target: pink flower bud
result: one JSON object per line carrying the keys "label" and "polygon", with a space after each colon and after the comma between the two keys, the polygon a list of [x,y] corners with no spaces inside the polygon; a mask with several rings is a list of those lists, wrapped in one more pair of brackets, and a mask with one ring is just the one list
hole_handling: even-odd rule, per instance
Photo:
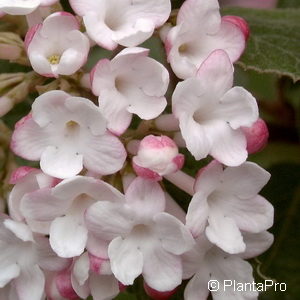
{"label": "pink flower bud", "polygon": [[96,256],[90,253],[88,253],[90,265],[90,270],[95,273],[103,275],[106,275],[111,274],[110,263],[108,258],[104,258]]}
{"label": "pink flower bud", "polygon": [[137,155],[133,159],[133,166],[137,174],[142,177],[154,180],[160,180],[162,176],[178,171],[183,166],[184,162],[184,156],[178,153],[178,148],[173,140],[166,136],[157,136],[149,135],[144,138],[141,142],[138,151]]}
{"label": "pink flower bud", "polygon": [[152,299],[157,300],[166,300],[170,298],[176,291],[176,287],[174,290],[162,292],[156,290],[150,287],[144,282],[144,287],[145,291],[149,297],[150,296]]}
{"label": "pink flower bud", "polygon": [[62,297],[72,300],[79,299],[78,295],[77,295],[72,286],[71,279],[71,272],[68,268],[68,270],[65,270],[57,274],[55,278],[55,282],[57,289]]}
{"label": "pink flower bud", "polygon": [[268,129],[266,124],[263,119],[259,119],[250,127],[242,127],[242,130],[246,137],[247,141],[247,150],[249,154],[257,152],[263,149],[267,143],[269,135]]}
{"label": "pink flower bud", "polygon": [[28,174],[33,171],[38,170],[38,169],[27,166],[21,166],[13,171],[10,178],[9,183],[12,184],[16,184],[17,182],[18,181],[24,177]]}

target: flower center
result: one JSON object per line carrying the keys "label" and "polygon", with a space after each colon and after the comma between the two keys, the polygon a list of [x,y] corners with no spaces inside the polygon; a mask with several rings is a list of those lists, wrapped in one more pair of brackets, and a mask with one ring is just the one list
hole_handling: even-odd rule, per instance
{"label": "flower center", "polygon": [[59,64],[61,56],[56,54],[52,55],[48,57],[48,62],[49,60],[50,64],[54,65]]}
{"label": "flower center", "polygon": [[188,45],[184,43],[185,44],[183,44],[180,46],[179,46],[178,50],[180,54],[185,54],[188,50]]}
{"label": "flower center", "polygon": [[124,92],[126,89],[127,85],[126,81],[122,78],[120,77],[116,77],[115,80],[115,86],[118,92],[123,93],[124,93]]}
{"label": "flower center", "polygon": [[65,125],[65,137],[71,137],[78,136],[78,135],[80,131],[80,125],[75,121],[72,120],[68,121]]}

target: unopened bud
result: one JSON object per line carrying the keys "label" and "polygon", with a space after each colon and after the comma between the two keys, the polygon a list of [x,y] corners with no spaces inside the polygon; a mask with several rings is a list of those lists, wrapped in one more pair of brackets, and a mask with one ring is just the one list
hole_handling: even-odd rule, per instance
{"label": "unopened bud", "polygon": [[259,119],[250,127],[242,127],[242,130],[246,137],[247,143],[247,150],[249,154],[257,152],[263,149],[267,143],[269,135],[268,129],[266,124],[263,119]]}
{"label": "unopened bud", "polygon": [[161,176],[169,174],[177,171],[183,166],[184,160],[184,156],[178,153],[178,148],[173,140],[166,136],[157,136],[149,135],[144,138],[140,143],[139,148],[137,154],[133,159],[133,166],[137,174],[142,177],[156,180],[160,180]]}

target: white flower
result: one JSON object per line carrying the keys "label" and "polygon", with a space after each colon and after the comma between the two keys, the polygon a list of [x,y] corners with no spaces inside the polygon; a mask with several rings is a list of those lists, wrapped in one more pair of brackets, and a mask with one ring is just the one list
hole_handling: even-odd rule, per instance
{"label": "white flower", "polygon": [[87,252],[78,257],[75,261],[72,271],[72,285],[77,294],[82,298],[86,299],[89,294],[93,295],[93,299],[102,300],[112,299],[118,295],[119,291],[119,287],[118,280],[114,277],[109,267],[109,272],[105,272],[99,273],[92,269],[91,268],[93,261]]}
{"label": "white flower", "polygon": [[196,238],[204,232],[211,243],[215,244],[223,250],[231,254],[239,253],[245,251],[245,244],[242,236],[241,231],[253,233],[258,233],[271,227],[273,223],[273,216],[274,212],[273,207],[267,200],[257,194],[268,181],[270,177],[269,173],[254,163],[246,162],[238,167],[228,167],[223,170],[223,166],[215,160],[205,167],[201,169],[194,186],[195,192],[189,206],[186,218],[186,224]]}
{"label": "white flower", "polygon": [[267,250],[273,242],[273,235],[265,231],[257,234],[245,234],[244,237],[247,247],[244,253],[237,255],[230,255],[210,244],[203,236],[197,239],[197,242],[193,249],[183,255],[183,259],[184,279],[193,276],[187,285],[184,294],[184,300],[206,300],[209,294],[208,285],[210,280],[219,283],[219,289],[212,291],[212,298],[215,300],[221,299],[240,300],[255,300],[258,296],[258,292],[249,288],[242,290],[234,289],[234,287],[224,286],[225,280],[235,281],[242,284],[250,284],[254,282],[251,265],[244,260],[258,255]]}
{"label": "white flower", "polygon": [[168,19],[171,9],[171,4],[170,0],[121,0],[69,0],[73,9],[78,15],[83,16],[84,23],[88,34],[99,45],[107,49],[112,50],[116,48],[118,44],[128,47],[133,47],[139,45],[150,37],[153,33],[155,28],[159,27]]}
{"label": "white flower", "polygon": [[92,89],[94,94],[99,96],[99,107],[108,121],[108,129],[118,135],[122,134],[128,127],[132,118],[132,114],[136,114],[142,119],[148,120],[157,117],[165,108],[167,104],[166,100],[164,96],[167,90],[169,81],[169,76],[168,72],[164,66],[153,59],[148,57],[149,50],[144,48],[126,48],[110,61],[107,59],[101,59],[91,72]]}
{"label": "white flower", "polygon": [[183,166],[184,160],[184,156],[178,153],[178,148],[173,140],[166,136],[157,136],[149,135],[144,138],[140,142],[138,151],[136,156],[133,157],[133,166],[135,170],[138,175],[145,178],[161,180],[163,175],[166,175],[178,171]]}
{"label": "white flower", "polygon": [[57,77],[60,75],[70,75],[76,72],[86,62],[90,46],[88,38],[84,34],[79,31],[80,26],[76,18],[71,14],[64,12],[57,12],[47,17],[42,23],[32,27],[27,33],[25,40],[25,44],[30,62],[34,70],[41,75],[49,77]]}
{"label": "white flower", "polygon": [[19,300],[26,300],[30,299],[35,300],[41,300],[44,292],[45,278],[41,268],[51,271],[61,270],[66,267],[69,263],[67,260],[57,257],[53,252],[49,246],[48,239],[41,236],[34,236],[29,228],[26,224],[14,221],[2,214],[0,218],[0,288],[2,288],[12,280],[16,289],[16,292]]}
{"label": "white flower", "polygon": [[35,10],[40,6],[49,6],[53,4],[59,0],[1,0],[0,5],[0,10],[5,13],[13,15],[27,15],[31,13]]}
{"label": "white flower", "polygon": [[126,152],[121,142],[106,130],[106,122],[102,114],[97,106],[87,99],[79,97],[73,97],[62,91],[50,91],[38,97],[32,105],[32,116],[27,117],[18,122],[12,137],[11,146],[12,150],[18,155],[26,159],[33,160],[40,160],[41,169],[47,174],[59,178],[66,178],[71,177],[77,174],[82,170],[83,166],[89,170],[102,174],[111,174],[121,169],[126,157]]}
{"label": "white flower", "polygon": [[[15,184],[9,195],[8,202],[8,207],[10,216],[16,221],[24,221],[25,218],[20,209],[20,204],[25,194],[41,189],[55,186],[59,181],[58,179],[54,178],[43,173],[41,170],[24,166],[20,167],[13,172],[10,179],[10,184]],[[30,228],[34,232],[48,234],[49,230],[49,222],[40,222],[32,220],[27,219],[26,222]]]}
{"label": "white flower", "polygon": [[106,202],[104,201],[95,203],[87,210],[86,217],[87,226],[91,233],[100,239],[111,241],[108,248],[108,255],[110,259],[112,272],[121,283],[125,285],[133,284],[134,279],[142,274],[148,286],[158,291],[168,291],[172,290],[181,283],[182,277],[182,268],[180,255],[191,248],[194,242],[192,237],[188,231],[180,221],[174,217],[168,214],[163,212],[165,208],[165,200],[164,193],[157,182],[143,179],[138,176],[130,185],[125,193],[126,204]]}
{"label": "white flower", "polygon": [[169,61],[174,72],[179,78],[185,79],[189,77],[195,76],[199,67],[212,51],[219,49],[226,51],[231,61],[234,62],[239,58],[245,47],[245,39],[248,34],[247,24],[243,19],[234,17],[225,17],[221,18],[219,11],[219,5],[217,0],[186,0],[183,4],[178,13],[177,20],[177,25],[170,30],[165,41],[165,45]]}
{"label": "white flower", "polygon": [[84,250],[87,244],[88,238],[88,232],[84,220],[84,215],[87,208],[94,203],[101,200],[107,201],[118,202],[123,201],[123,195],[110,185],[102,181],[91,177],[75,176],[76,177],[64,180],[52,188],[46,188],[35,191],[31,193],[27,193],[21,200],[21,210],[26,219],[38,221],[47,221],[51,223],[49,232],[50,238],[50,243],[53,250],[61,257],[72,257],[80,255]]}
{"label": "white flower", "polygon": [[242,87],[232,87],[233,79],[233,67],[226,53],[221,50],[215,50],[204,62],[199,69],[196,77],[187,79],[177,85],[173,95],[172,101],[173,113],[179,119],[179,123],[182,135],[186,143],[187,148],[197,160],[204,158],[209,154],[219,161],[229,166],[238,166],[246,160],[248,153],[246,149],[247,145],[245,136],[241,128],[243,126],[250,127],[258,118],[258,109],[256,101],[254,97]]}

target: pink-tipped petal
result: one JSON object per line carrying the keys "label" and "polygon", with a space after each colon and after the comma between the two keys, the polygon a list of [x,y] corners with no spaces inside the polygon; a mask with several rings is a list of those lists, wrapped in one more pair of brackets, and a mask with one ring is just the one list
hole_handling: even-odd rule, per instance
{"label": "pink-tipped petal", "polygon": [[42,24],[37,24],[35,25],[29,29],[27,33],[26,34],[24,42],[25,46],[26,51],[27,50],[29,45],[31,42],[33,38],[37,31],[41,29]]}
{"label": "pink-tipped petal", "polygon": [[10,178],[9,183],[11,184],[15,184],[20,180],[29,174],[30,172],[34,171],[38,171],[38,169],[37,168],[33,168],[28,166],[22,166],[13,171]]}
{"label": "pink-tipped petal", "polygon": [[132,165],[137,175],[143,178],[152,180],[157,181],[158,181],[162,180],[162,176],[161,176],[157,173],[147,168],[144,168],[138,165],[133,162]]}
{"label": "pink-tipped petal", "polygon": [[221,18],[223,19],[221,20],[228,22],[232,22],[230,23],[234,24],[239,27],[239,29],[243,32],[246,42],[249,39],[250,31],[249,27],[245,19],[242,18],[238,16],[225,16]]}

